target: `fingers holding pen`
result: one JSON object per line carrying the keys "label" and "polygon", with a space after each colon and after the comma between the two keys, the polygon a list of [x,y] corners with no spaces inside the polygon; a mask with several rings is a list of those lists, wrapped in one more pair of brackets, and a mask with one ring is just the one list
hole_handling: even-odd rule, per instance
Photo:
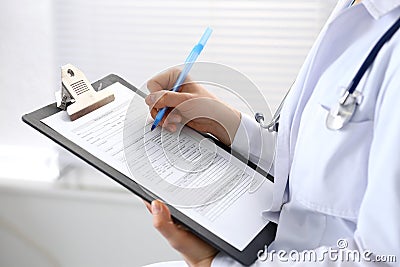
{"label": "fingers holding pen", "polygon": [[146,104],[153,108],[159,109],[165,107],[176,107],[186,101],[190,99],[192,96],[191,94],[183,92],[176,92],[163,90],[161,91],[157,91],[149,94],[145,99]]}
{"label": "fingers holding pen", "polygon": [[[149,94],[145,99],[146,104],[150,106],[151,110],[149,111],[154,119],[160,109],[166,107],[174,107],[178,106],[182,103],[189,99],[190,99],[191,95],[187,93],[181,93],[162,90],[164,91],[159,91]],[[162,119],[160,123],[163,127],[172,132],[175,132],[177,128],[177,124],[182,121],[182,117],[177,110],[172,111],[168,110],[166,114]]]}
{"label": "fingers holding pen", "polygon": [[[171,132],[175,132],[177,129],[177,124],[181,123],[182,121],[182,116],[177,112],[166,111],[168,112],[166,114],[160,122],[159,125]],[[155,118],[158,112],[158,110],[154,108],[150,111],[152,117]]]}
{"label": "fingers holding pen", "polygon": [[[181,69],[177,68],[173,68],[158,74],[149,80],[148,79],[147,86],[148,90],[152,93],[158,91],[159,91],[166,89],[172,89],[178,77],[181,72]],[[185,83],[189,82],[191,78],[187,77],[185,80]]]}

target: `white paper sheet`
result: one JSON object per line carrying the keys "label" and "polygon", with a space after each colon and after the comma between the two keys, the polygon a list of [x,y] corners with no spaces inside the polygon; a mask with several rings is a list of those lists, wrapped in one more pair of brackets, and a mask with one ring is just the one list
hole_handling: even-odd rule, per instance
{"label": "white paper sheet", "polygon": [[[173,134],[163,131],[159,127],[153,132],[148,131],[151,125],[148,119],[148,108],[141,97],[119,83],[114,83],[111,87],[115,95],[116,100],[96,110],[75,121],[71,122],[66,112],[59,112],[41,121],[93,155],[132,179],[146,189],[155,193],[169,203],[183,205],[174,205],[182,212],[239,250],[243,250],[268,222],[262,218],[261,213],[264,209],[268,208],[272,199],[272,183],[222,149],[192,130],[185,127],[182,132]],[[247,192],[253,179],[265,180],[256,192],[251,193]]]}

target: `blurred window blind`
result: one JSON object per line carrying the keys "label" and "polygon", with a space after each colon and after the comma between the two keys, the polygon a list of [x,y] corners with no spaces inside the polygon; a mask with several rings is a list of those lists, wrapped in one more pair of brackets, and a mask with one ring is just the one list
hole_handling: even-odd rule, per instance
{"label": "blurred window blind", "polygon": [[139,86],[156,73],[168,67],[182,63],[190,50],[207,26],[212,26],[214,32],[199,60],[221,63],[235,68],[248,76],[257,84],[269,101],[273,110],[277,107],[286,91],[291,84],[316,37],[336,2],[335,0],[233,0],[229,1],[211,0],[174,0],[170,1],[154,0],[116,0],[112,1],[98,0],[75,0],[65,1],[55,0],[53,4],[54,14],[56,62],[59,66],[68,63],[72,63],[85,72],[91,81],[110,73],[116,73],[134,84]]}

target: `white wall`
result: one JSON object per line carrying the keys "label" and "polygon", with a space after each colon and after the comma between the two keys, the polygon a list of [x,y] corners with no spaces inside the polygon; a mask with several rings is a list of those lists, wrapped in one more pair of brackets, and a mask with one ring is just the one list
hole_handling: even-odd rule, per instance
{"label": "white wall", "polygon": [[0,180],[0,267],[23,266],[36,267],[92,267],[126,266],[135,267],[160,261],[179,259],[179,255],[169,247],[164,239],[153,229],[151,217],[141,201],[128,192],[115,189],[106,192],[71,183],[76,175],[98,176],[97,171],[90,170],[85,173],[72,173],[62,178],[70,182],[56,185],[44,185],[29,183],[6,183]]}
{"label": "white wall", "polygon": [[0,31],[1,35],[0,48],[0,92],[1,96],[0,113],[1,130],[0,135],[0,144],[31,145],[48,143],[39,135],[35,133],[23,124],[21,120],[22,115],[48,103],[54,99],[53,92],[58,85],[59,72],[54,63],[53,28],[51,6],[51,0],[40,0],[36,1],[22,0],[2,0],[0,12]]}
{"label": "white wall", "polygon": [[[52,142],[23,123],[21,119],[22,115],[51,102],[54,98],[53,91],[59,86],[58,81],[59,74],[55,64],[53,34],[53,23],[51,9],[51,0],[41,0],[37,1],[19,0],[15,1],[7,0],[2,0],[0,12],[0,31],[1,35],[0,48],[0,93],[1,97],[0,112],[0,165],[4,165],[0,170],[0,177],[13,176],[35,175],[34,170],[29,168],[26,160],[21,160],[23,156],[35,156],[45,161],[53,152],[55,146]],[[57,165],[51,177],[57,176]],[[37,153],[38,148],[44,152]],[[40,175],[40,170],[35,173]],[[48,166],[45,162],[43,166]]]}
{"label": "white wall", "polygon": [[[215,62],[233,67],[246,75],[256,84],[265,96],[274,110],[288,88],[292,83],[307,53],[334,4],[337,0],[192,0],[148,0],[144,1],[122,0],[72,0],[66,1],[54,0],[56,39],[56,64],[71,63],[81,67],[91,79],[96,79],[111,72],[117,73],[138,87],[156,73],[166,68],[183,63],[188,53],[208,25],[214,30],[198,61]],[[243,87],[239,94],[248,96],[247,88]],[[252,100],[259,101],[259,95],[254,95]],[[224,100],[231,98],[225,95]]]}
{"label": "white wall", "polygon": [[[178,255],[172,250],[152,227],[151,219],[143,205],[136,197],[97,171],[82,164],[68,155],[61,157],[81,168],[66,168],[62,170],[61,180],[53,184],[49,183],[11,180],[7,177],[0,177],[0,267],[25,266],[37,267],[48,266],[139,266],[159,260],[177,259]],[[54,40],[53,0],[2,0],[0,11],[0,103],[0,171],[6,167],[5,162],[16,161],[15,172],[25,169],[24,158],[26,147],[41,148],[52,148],[56,147],[51,141],[29,127],[20,120],[22,115],[54,101],[54,91],[60,87],[60,66],[55,65]],[[20,149],[16,155],[7,154],[4,145]],[[25,170],[25,174],[29,176],[31,171]]]}
{"label": "white wall", "polygon": [[[137,266],[159,260],[174,259],[179,257],[152,228],[150,218],[141,202],[109,179],[83,164],[22,122],[21,115],[54,101],[54,92],[60,88],[60,65],[68,63],[75,64],[85,72],[90,80],[96,80],[113,71],[139,86],[150,76],[164,68],[181,63],[205,26],[211,25],[215,30],[204,52],[202,59],[227,64],[242,71],[256,82],[271,98],[272,106],[277,106],[285,90],[295,76],[308,49],[333,5],[334,0],[243,1],[235,0],[202,1],[194,0],[189,5],[187,0],[160,1],[156,0],[141,1],[125,0],[112,1],[90,0],[85,1],[37,0],[2,0],[0,11],[0,173],[9,158],[17,163],[15,171],[24,170],[23,155],[26,147],[55,149],[63,154],[61,160],[63,165],[71,163],[76,167],[61,169],[61,179],[53,184],[10,180],[6,177],[0,177],[0,266]],[[4,145],[22,148],[16,155],[7,155]],[[242,17],[253,9],[258,16]],[[287,13],[292,19],[282,20],[277,17]],[[280,54],[279,62],[272,58]],[[155,8],[163,7],[168,13]],[[295,30],[299,26],[304,32]],[[294,29],[297,35],[291,35]]]}

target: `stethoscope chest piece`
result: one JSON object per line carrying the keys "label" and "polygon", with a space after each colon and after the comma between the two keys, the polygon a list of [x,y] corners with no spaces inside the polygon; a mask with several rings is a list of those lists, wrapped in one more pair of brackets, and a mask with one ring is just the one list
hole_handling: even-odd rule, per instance
{"label": "stethoscope chest piece", "polygon": [[327,116],[326,121],[326,127],[331,130],[340,130],[350,121],[354,114],[356,110],[357,105],[361,104],[362,99],[362,95],[359,91],[355,91],[351,93],[347,90],[345,93],[336,105],[331,108]]}

